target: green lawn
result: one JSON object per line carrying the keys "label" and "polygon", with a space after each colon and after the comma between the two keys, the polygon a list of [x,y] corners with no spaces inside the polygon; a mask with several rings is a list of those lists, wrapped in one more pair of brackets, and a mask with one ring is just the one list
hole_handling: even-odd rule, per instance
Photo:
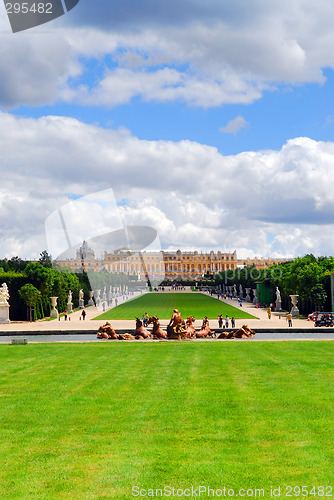
{"label": "green lawn", "polygon": [[255,318],[244,311],[240,308],[236,308],[209,296],[198,293],[157,293],[153,292],[141,296],[135,299],[124,303],[100,315],[93,319],[103,320],[124,319],[131,320],[137,317],[142,317],[145,312],[151,315],[157,316],[161,319],[170,319],[174,308],[180,309],[183,319],[192,314],[196,319],[200,319],[207,315],[209,319],[214,319],[220,314],[238,319]]}
{"label": "green lawn", "polygon": [[[333,485],[334,400],[333,395],[334,363],[334,342],[221,342],[207,343],[154,343],[29,344],[25,346],[0,345],[0,499],[132,499],[132,485],[147,489],[168,486],[184,489],[204,485],[214,488],[264,488],[268,499],[271,486],[277,487],[310,485],[321,486]],[[321,494],[307,498],[324,498]]]}

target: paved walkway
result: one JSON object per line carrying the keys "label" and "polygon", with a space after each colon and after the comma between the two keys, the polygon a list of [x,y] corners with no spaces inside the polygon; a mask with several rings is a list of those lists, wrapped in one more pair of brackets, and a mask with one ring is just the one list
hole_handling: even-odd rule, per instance
{"label": "paved walkway", "polygon": [[[12,322],[9,324],[0,324],[0,335],[10,334],[12,332],[20,332],[30,335],[34,333],[38,334],[39,331],[54,333],[70,331],[83,332],[96,332],[100,325],[106,322],[93,319],[103,312],[95,307],[85,307],[86,315],[86,319],[82,320],[81,311],[76,311],[70,315],[66,322],[63,316],[59,320],[28,322]],[[236,328],[246,324],[256,331],[260,329],[264,332],[267,331],[277,330],[277,332],[289,331],[285,315],[286,313],[273,312],[270,321],[268,318],[266,309],[256,309],[253,304],[243,302],[242,310],[258,318],[259,319],[242,319],[236,320]],[[314,323],[305,319],[293,318],[293,330],[307,331],[316,333],[319,329],[314,327]],[[135,326],[135,320],[114,320],[111,322],[115,330],[133,330]],[[228,299],[223,302],[238,308],[238,304],[237,299]],[[210,321],[210,325],[212,329],[218,329],[218,321],[215,319]],[[194,324],[198,329],[202,323],[202,318],[198,318]],[[163,319],[161,322],[162,327],[166,327],[170,319]],[[330,333],[331,329],[321,329],[321,331]],[[118,300],[118,304],[123,302],[122,298]],[[165,292],[169,291],[166,287]]]}
{"label": "paved walkway", "polygon": [[[246,323],[252,329],[260,328],[277,329],[288,328],[288,323],[286,319],[287,312],[272,312],[271,319],[268,319],[267,308],[257,308],[251,303],[243,302],[241,309],[238,305],[238,299],[227,299],[222,301],[240,310],[242,310],[254,316],[259,319],[244,319],[236,320],[236,327],[239,327]],[[308,328],[314,329],[314,323],[306,319],[294,318],[292,319],[293,328],[310,329]],[[218,327],[218,321],[216,320],[209,323],[214,327]],[[206,295],[211,296],[207,292]]]}

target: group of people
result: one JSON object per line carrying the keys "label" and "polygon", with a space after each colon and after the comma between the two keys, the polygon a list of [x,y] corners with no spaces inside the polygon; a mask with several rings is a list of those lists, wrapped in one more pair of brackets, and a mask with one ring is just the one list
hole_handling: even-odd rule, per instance
{"label": "group of people", "polygon": [[142,317],[141,320],[143,324],[144,327],[146,328],[148,324],[149,318],[148,314],[149,313],[145,312]]}
{"label": "group of people", "polygon": [[[227,314],[224,318],[221,313],[218,316],[218,324],[219,328],[229,328],[230,322],[231,321],[231,328],[235,328],[235,318],[233,317],[230,319],[228,315]],[[178,309],[174,309],[170,322],[169,321],[168,327],[174,327],[176,326],[183,321],[181,317],[181,313]],[[142,317],[141,320],[145,329],[148,325],[149,321],[149,316],[147,312],[145,312]],[[208,323],[208,319],[206,316],[203,320],[203,324],[207,324]]]}
{"label": "group of people", "polygon": [[[83,309],[80,316],[79,317],[80,320],[85,320],[86,316],[86,311]],[[67,321],[69,319],[70,320],[69,314],[66,308],[64,311],[64,320]]]}
{"label": "group of people", "polygon": [[[172,285],[166,288],[169,291],[185,291],[186,289],[186,287],[181,285],[173,284]],[[164,286],[158,286],[153,289],[153,291],[158,292],[158,291],[163,292],[165,291],[165,288]]]}
{"label": "group of people", "polygon": [[[218,322],[219,328],[229,328],[229,323],[230,319],[228,315],[226,315],[224,319],[220,313],[218,316]],[[231,328],[235,328],[235,319],[233,316],[231,319]]]}
{"label": "group of people", "polygon": [[[292,327],[292,315],[291,311],[287,314],[286,319],[288,322],[288,327]],[[272,304],[270,304],[271,305],[267,308],[267,312],[268,318],[270,321],[272,314]]]}

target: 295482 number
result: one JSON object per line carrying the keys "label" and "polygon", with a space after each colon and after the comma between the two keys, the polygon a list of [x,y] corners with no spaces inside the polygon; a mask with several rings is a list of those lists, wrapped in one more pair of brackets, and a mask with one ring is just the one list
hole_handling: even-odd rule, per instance
{"label": "295482 number", "polygon": [[30,5],[26,2],[20,3],[17,2],[13,3],[5,3],[7,14],[18,14],[20,13],[25,14],[29,13],[46,14],[52,14],[52,7],[53,7],[52,3],[46,3],[40,2]]}
{"label": "295482 number", "polygon": [[301,497],[312,496],[317,498],[322,497],[333,497],[333,490],[332,486],[315,486],[311,487],[305,486],[296,486],[294,487],[290,486],[286,486],[285,491],[285,495],[283,496],[290,497],[296,497],[303,496]]}

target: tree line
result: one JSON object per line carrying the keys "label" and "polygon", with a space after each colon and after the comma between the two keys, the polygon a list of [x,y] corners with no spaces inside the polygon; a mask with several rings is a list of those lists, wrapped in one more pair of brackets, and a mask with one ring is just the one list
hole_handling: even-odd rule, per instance
{"label": "tree line", "polygon": [[282,305],[283,309],[289,310],[291,306],[290,295],[299,294],[298,305],[301,314],[308,314],[316,310],[331,311],[331,276],[334,272],[334,257],[320,257],[316,258],[313,254],[308,254],[303,257],[299,257],[293,260],[274,265],[268,268],[259,270],[254,267],[245,267],[241,269],[223,272],[216,276],[216,284],[242,285],[243,289],[248,288],[255,289],[257,283],[261,283],[272,289],[273,300],[275,300],[276,286],[279,290],[282,298]]}
{"label": "tree line", "polygon": [[[6,282],[8,286],[10,295],[10,316],[12,320],[40,319],[49,316],[51,311],[50,296],[58,296],[57,308],[60,313],[66,310],[69,290],[73,291],[73,308],[79,307],[79,292],[81,288],[84,292],[86,302],[88,302],[91,287],[88,275],[84,271],[75,273],[69,268],[59,266],[52,262],[52,258],[47,252],[43,250],[38,262],[25,261],[18,257],[0,260],[0,283]],[[125,287],[134,278],[123,273],[110,274],[107,270],[103,269],[94,273],[94,287],[103,290],[104,286]]]}

